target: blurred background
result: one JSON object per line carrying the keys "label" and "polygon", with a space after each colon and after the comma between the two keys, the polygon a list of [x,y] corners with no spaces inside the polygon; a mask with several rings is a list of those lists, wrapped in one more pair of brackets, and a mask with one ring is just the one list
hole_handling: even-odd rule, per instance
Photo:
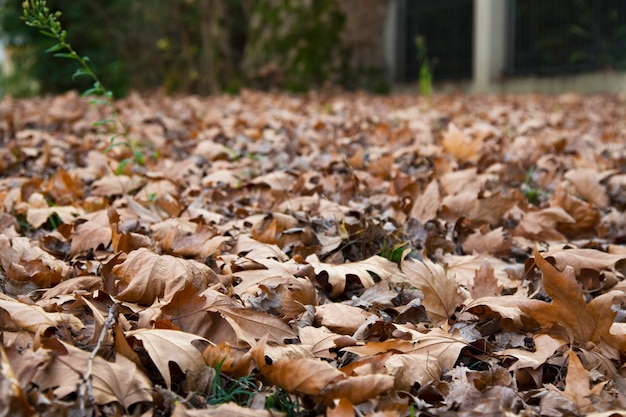
{"label": "blurred background", "polygon": [[[120,98],[132,90],[143,92],[162,91],[168,94],[197,94],[236,93],[242,88],[269,90],[303,91],[330,86],[383,93],[404,88],[423,88],[425,69],[436,88],[480,92],[623,91],[626,87],[626,1],[618,0],[254,0],[48,0],[49,8],[62,11],[61,21],[69,35],[68,39],[79,53],[89,56],[93,67],[105,84]],[[3,47],[0,92],[17,96],[52,93],[86,88],[70,78],[76,68],[75,62],[54,58],[43,51],[54,42],[21,22],[21,0],[0,0],[1,36]]]}

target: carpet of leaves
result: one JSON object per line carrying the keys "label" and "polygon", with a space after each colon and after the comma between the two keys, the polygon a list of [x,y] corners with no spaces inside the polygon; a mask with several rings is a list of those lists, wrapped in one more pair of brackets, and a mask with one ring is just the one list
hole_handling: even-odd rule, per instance
{"label": "carpet of leaves", "polygon": [[[230,415],[427,416],[469,415],[618,416],[626,406],[626,214],[626,105],[619,96],[434,96],[431,103],[414,96],[375,97],[363,94],[311,94],[303,96],[246,92],[237,97],[130,97],[116,103],[133,139],[142,142],[147,165],[127,165],[120,176],[114,173],[128,151],[122,146],[103,152],[112,138],[105,125],[93,125],[108,113],[71,93],[53,97],[0,101],[0,323],[0,408],[2,416],[138,415],[214,416]],[[215,404],[215,386],[247,377],[253,394],[226,404]],[[278,394],[298,406],[280,411],[269,407]]]}

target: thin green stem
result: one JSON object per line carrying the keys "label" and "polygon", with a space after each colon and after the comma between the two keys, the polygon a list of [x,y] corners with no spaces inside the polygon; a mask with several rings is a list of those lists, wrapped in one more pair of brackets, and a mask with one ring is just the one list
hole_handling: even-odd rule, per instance
{"label": "thin green stem", "polygon": [[[56,57],[76,60],[80,65],[72,77],[87,76],[93,80],[93,87],[84,92],[83,97],[92,95],[104,97],[104,100],[96,100],[92,102],[103,104],[110,107],[112,112],[112,118],[94,123],[98,125],[113,123],[115,133],[111,138],[111,145],[106,148],[106,152],[119,145],[127,146],[132,154],[132,159],[143,166],[145,161],[139,146],[130,139],[129,127],[123,120],[115,105],[112,91],[106,89],[95,72],[91,68],[88,63],[89,57],[80,55],[67,40],[67,32],[63,29],[59,19],[61,12],[51,12],[47,5],[45,0],[27,0],[22,3],[23,11],[22,17],[26,25],[36,28],[44,35],[55,39],[57,43],[45,51],[52,53]],[[130,160],[125,158],[118,166],[118,174],[123,170]],[[124,139],[116,142],[118,138]]]}

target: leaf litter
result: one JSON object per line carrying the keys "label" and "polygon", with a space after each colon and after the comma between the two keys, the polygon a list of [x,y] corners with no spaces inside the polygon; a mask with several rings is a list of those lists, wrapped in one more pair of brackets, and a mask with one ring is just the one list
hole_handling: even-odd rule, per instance
{"label": "leaf litter", "polygon": [[[132,136],[141,140],[146,167],[125,167],[123,176],[114,173],[126,156],[122,147],[104,154],[110,133],[93,123],[107,116],[74,93],[26,100],[4,99],[0,102],[0,233],[0,324],[2,328],[0,407],[11,415],[332,415],[438,416],[459,415],[622,415],[626,404],[626,288],[625,105],[620,96],[435,96],[431,102],[412,96],[375,97],[359,93],[314,93],[300,96],[247,92],[237,96],[194,97],[132,96],[117,103],[120,114],[129,122]],[[246,378],[249,395],[233,394],[225,404],[214,404],[215,386]],[[270,410],[271,398],[279,398],[292,409]]]}

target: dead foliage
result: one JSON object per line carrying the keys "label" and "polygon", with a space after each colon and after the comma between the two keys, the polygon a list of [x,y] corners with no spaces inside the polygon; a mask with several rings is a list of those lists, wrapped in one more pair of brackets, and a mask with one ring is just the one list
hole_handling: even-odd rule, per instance
{"label": "dead foliage", "polygon": [[[131,97],[116,103],[134,138],[142,141],[147,166],[126,166],[123,175],[114,175],[120,161],[127,157],[122,147],[103,154],[111,134],[93,124],[107,114],[74,95],[0,102],[0,273],[0,408],[15,416],[98,415],[278,415],[264,406],[278,395],[293,406],[289,415],[371,416],[526,415],[623,415],[625,404],[626,325],[624,268],[626,229],[626,106],[618,96],[434,97],[431,104],[412,96],[375,97],[359,94],[293,96],[245,92],[239,97]],[[245,379],[250,395],[219,405],[215,389]]]}

